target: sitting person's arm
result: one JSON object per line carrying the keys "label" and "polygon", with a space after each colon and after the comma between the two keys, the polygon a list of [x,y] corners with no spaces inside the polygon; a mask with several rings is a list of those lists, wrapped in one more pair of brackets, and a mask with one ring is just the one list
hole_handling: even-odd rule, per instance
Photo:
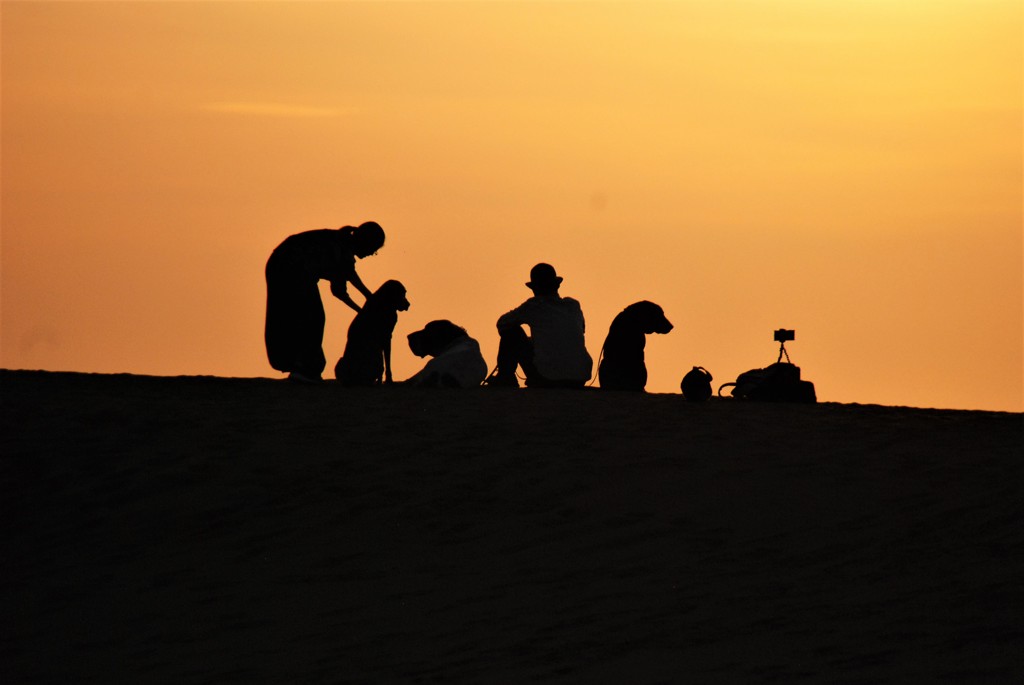
{"label": "sitting person's arm", "polygon": [[500,316],[497,321],[497,327],[499,331],[508,329],[523,325],[529,325],[527,315],[529,300],[518,307]]}

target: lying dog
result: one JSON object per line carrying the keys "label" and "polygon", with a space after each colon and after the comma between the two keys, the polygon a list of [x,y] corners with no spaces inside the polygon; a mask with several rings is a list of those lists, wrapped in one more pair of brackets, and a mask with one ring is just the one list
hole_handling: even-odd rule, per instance
{"label": "lying dog", "polygon": [[388,280],[370,296],[363,307],[350,324],[345,350],[335,367],[335,376],[344,386],[367,386],[392,382],[391,359],[391,339],[397,320],[397,312],[409,310],[410,304],[406,297],[406,290],[403,284],[395,280]]}
{"label": "lying dog", "polygon": [[433,357],[422,370],[407,380],[408,384],[429,387],[455,387],[462,388],[479,386],[488,373],[487,365],[481,354],[478,342],[469,336],[464,329],[447,320],[436,320],[428,323],[423,329],[408,335],[409,348],[418,357]]}
{"label": "lying dog", "polygon": [[641,301],[628,306],[614,318],[604,344],[602,360],[599,367],[600,388],[610,390],[644,391],[647,380],[644,351],[646,340],[645,334],[656,333],[665,334],[672,330],[673,326],[666,318],[661,307],[648,301]]}

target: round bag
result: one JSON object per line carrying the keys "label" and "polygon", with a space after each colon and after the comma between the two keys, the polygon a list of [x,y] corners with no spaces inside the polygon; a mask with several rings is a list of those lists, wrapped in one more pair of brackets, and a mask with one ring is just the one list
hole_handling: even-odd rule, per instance
{"label": "round bag", "polygon": [[713,379],[712,375],[702,367],[696,366],[684,376],[681,382],[681,390],[685,399],[689,401],[706,401],[712,396],[712,389],[711,382]]}

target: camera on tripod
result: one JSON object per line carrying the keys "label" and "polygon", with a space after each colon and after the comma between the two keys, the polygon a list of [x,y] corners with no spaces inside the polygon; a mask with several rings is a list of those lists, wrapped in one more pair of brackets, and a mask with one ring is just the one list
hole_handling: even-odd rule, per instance
{"label": "camera on tripod", "polygon": [[774,332],[774,340],[780,343],[780,346],[778,362],[782,361],[783,357],[785,357],[786,361],[790,363],[789,355],[785,348],[785,342],[795,340],[795,330],[789,329],[776,329]]}
{"label": "camera on tripod", "polygon": [[777,329],[774,333],[774,340],[783,344],[786,342],[795,340],[795,330],[785,329]]}

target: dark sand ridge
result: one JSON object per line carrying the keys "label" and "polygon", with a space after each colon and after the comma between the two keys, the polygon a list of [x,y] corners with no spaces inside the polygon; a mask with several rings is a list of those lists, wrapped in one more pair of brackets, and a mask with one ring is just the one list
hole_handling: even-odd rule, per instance
{"label": "dark sand ridge", "polygon": [[851,405],[686,404],[679,395],[639,395],[599,392],[310,387],[263,379],[168,378],[0,371],[3,560],[0,682],[324,682],[611,682],[1015,682],[1024,676],[1024,526],[1021,414],[931,410]]}

